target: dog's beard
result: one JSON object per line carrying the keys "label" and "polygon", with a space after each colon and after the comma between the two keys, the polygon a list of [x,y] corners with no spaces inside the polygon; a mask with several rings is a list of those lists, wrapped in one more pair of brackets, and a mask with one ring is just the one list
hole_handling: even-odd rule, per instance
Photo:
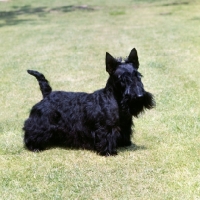
{"label": "dog's beard", "polygon": [[154,98],[154,97],[151,93],[147,92],[145,92],[144,99],[144,105],[145,109],[151,109],[155,107],[156,105]]}
{"label": "dog's beard", "polygon": [[137,117],[147,109],[153,109],[151,108],[155,107],[155,102],[154,98],[152,94],[146,91],[142,97],[137,98],[134,96],[128,95],[124,95],[124,96],[121,102],[121,105],[124,112],[131,115],[135,117]]}

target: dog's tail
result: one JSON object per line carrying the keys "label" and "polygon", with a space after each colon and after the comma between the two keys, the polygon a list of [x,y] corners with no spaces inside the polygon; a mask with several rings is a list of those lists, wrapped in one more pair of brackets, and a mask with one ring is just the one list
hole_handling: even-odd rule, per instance
{"label": "dog's tail", "polygon": [[39,83],[41,92],[42,92],[43,98],[44,98],[49,95],[52,91],[52,89],[48,82],[44,76],[44,75],[36,71],[31,70],[27,70],[28,73],[34,76],[35,76]]}

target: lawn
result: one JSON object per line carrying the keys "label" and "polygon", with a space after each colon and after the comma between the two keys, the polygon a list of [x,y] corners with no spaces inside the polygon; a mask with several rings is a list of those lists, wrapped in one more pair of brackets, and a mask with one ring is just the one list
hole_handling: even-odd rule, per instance
{"label": "lawn", "polygon": [[[12,0],[8,1],[0,1],[0,145],[0,200],[37,200],[75,199],[86,200],[92,199],[163,200],[171,199],[184,200],[195,200],[200,199],[200,25],[200,1],[196,0],[126,0],[122,1],[100,0],[73,1],[55,0]],[[134,46],[138,51],[140,63],[140,71],[143,75],[143,82],[146,90],[154,93],[157,105],[155,109],[147,112],[138,119],[134,119],[135,126],[134,136],[132,140],[135,145],[119,149],[117,157],[102,157],[93,152],[82,150],[55,148],[39,153],[33,153],[26,150],[23,145],[23,133],[22,129],[24,121],[28,116],[31,108],[34,104],[41,100],[42,96],[36,80],[25,71],[29,69],[34,69],[44,73],[54,90],[60,90],[92,92],[97,89],[104,87],[108,76],[105,70],[105,55],[106,51],[112,55],[126,57]]]}

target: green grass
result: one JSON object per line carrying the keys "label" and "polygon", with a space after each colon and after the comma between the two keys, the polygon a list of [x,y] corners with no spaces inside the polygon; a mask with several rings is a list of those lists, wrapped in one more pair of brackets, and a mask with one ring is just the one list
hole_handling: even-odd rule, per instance
{"label": "green grass", "polygon": [[[167,0],[159,1],[153,0],[95,1],[88,0],[83,3],[81,1],[47,0],[15,0],[6,2],[0,2],[0,156],[0,200],[49,199],[123,199],[146,200],[181,199],[192,200],[200,199],[200,105],[199,101],[200,97],[200,25],[200,4],[199,0],[189,1]],[[140,61],[140,72],[144,75],[143,82],[146,89],[155,94],[157,105],[156,109],[149,111],[138,119],[134,119],[135,131],[133,142],[138,146],[119,149],[119,155],[115,157],[101,157],[89,151],[56,148],[39,153],[33,153],[24,149],[22,128],[32,106],[42,99],[37,82],[34,78],[27,74],[26,69],[33,69],[43,72],[55,90],[81,91],[91,92],[104,86],[108,76],[105,70],[104,60],[106,51],[115,56],[127,56],[133,46],[137,48]]]}

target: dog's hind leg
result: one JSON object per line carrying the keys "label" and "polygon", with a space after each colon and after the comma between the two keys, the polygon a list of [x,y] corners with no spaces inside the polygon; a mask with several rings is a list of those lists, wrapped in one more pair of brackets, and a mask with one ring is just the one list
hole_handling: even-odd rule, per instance
{"label": "dog's hind leg", "polygon": [[32,115],[25,121],[23,129],[25,133],[24,136],[24,143],[27,148],[28,149],[32,151],[39,151],[44,150],[49,146],[52,141],[52,137],[54,132],[54,128],[55,126],[48,123],[48,118],[47,120],[44,116],[42,121],[41,117],[40,118],[33,115]]}
{"label": "dog's hind leg", "polygon": [[42,132],[35,132],[35,131],[33,132],[25,131],[24,139],[24,143],[28,150],[29,149],[31,151],[41,151],[46,149],[49,145],[51,141],[52,135],[53,134]]}

